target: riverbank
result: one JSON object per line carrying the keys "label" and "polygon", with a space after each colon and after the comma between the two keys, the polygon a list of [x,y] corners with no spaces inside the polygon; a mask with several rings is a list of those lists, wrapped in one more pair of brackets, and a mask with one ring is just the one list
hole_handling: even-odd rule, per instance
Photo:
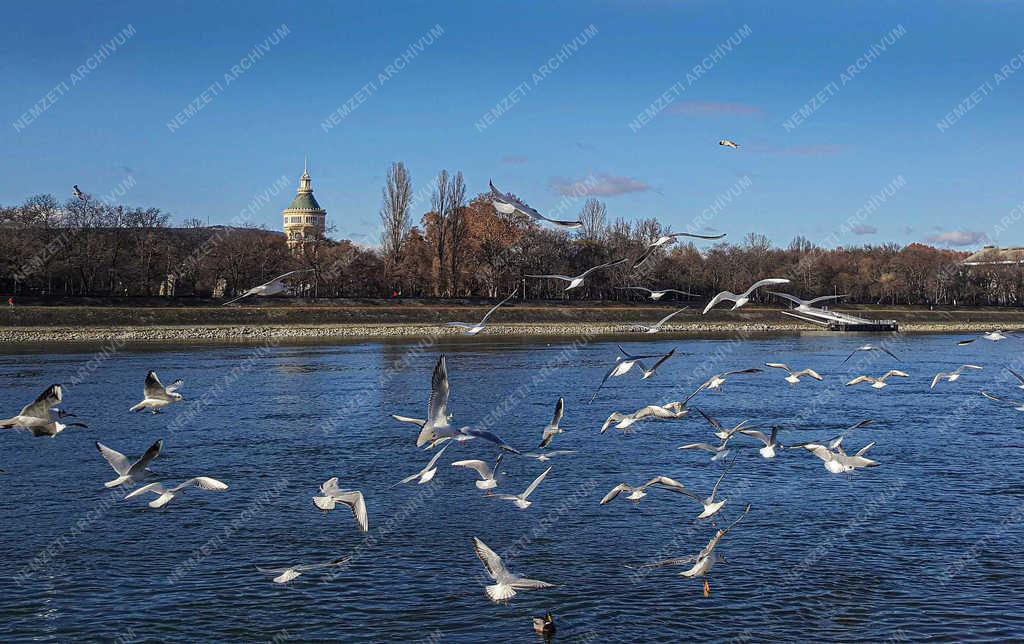
{"label": "riverbank", "polygon": [[[154,342],[232,342],[293,341],[392,338],[459,337],[461,330],[445,326],[450,320],[477,321],[492,304],[426,302],[386,303],[361,302],[356,303],[260,305],[239,307],[24,306],[0,311],[0,342],[33,344],[118,341],[135,343]],[[639,324],[651,324],[674,310],[678,303],[659,305],[549,302],[529,303],[503,307],[487,326],[483,334],[511,336],[556,336],[579,337],[638,333]],[[1003,308],[939,309],[904,307],[846,307],[838,310],[869,319],[895,319],[904,333],[972,333],[997,329],[1024,330],[1024,311]],[[662,334],[697,337],[742,334],[786,334],[828,331],[782,314],[778,307],[745,307],[739,311],[716,310],[703,317],[697,310],[687,311],[667,324]]]}

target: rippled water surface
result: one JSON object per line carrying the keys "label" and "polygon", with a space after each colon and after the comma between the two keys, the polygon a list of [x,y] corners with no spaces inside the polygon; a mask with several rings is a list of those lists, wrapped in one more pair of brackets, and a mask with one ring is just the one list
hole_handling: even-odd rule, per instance
{"label": "rippled water surface", "polygon": [[[10,431],[0,433],[0,546],[6,571],[0,584],[0,640],[262,641],[275,640],[536,641],[529,618],[552,610],[560,626],[556,641],[908,641],[928,639],[1020,639],[1024,636],[1023,415],[980,397],[980,389],[1024,400],[1006,369],[1021,355],[1017,340],[957,347],[952,336],[906,336],[889,345],[901,360],[864,354],[839,364],[865,338],[812,335],[771,339],[622,341],[629,352],[679,350],[650,381],[633,374],[611,380],[592,405],[588,399],[617,354],[614,341],[524,340],[487,337],[427,346],[373,343],[329,346],[125,348],[105,360],[82,348],[59,353],[9,348],[0,357],[0,416],[12,415],[53,381],[65,383],[65,406],[90,425],[47,439]],[[654,489],[638,506],[622,499],[603,507],[597,501],[619,481],[636,484],[662,473],[706,494],[724,466],[678,445],[713,438],[701,416],[639,424],[631,435],[597,432],[607,414],[683,398],[711,372],[760,365],[768,360],[817,369],[826,379],[789,386],[777,371],[730,379],[723,394],[702,393],[690,402],[731,425],[748,418],[760,425],[781,424],[784,444],[822,437],[865,418],[877,421],[847,438],[848,449],[876,441],[870,453],[882,466],[847,476],[831,475],[805,450],[783,451],[774,461],[759,458],[753,439],[738,438],[735,467],[721,486],[728,521],[750,502],[750,514],[719,546],[728,561],[715,567],[708,599],[697,581],[678,577],[679,567],[636,572],[625,565],[694,554],[706,544],[714,528],[694,522],[700,507],[679,495]],[[391,421],[389,413],[424,416],[431,369],[441,351],[447,354],[456,424],[476,424],[491,416],[494,431],[525,452],[534,448],[559,396],[566,397],[565,430],[552,447],[578,451],[554,460],[528,511],[481,495],[471,472],[450,467],[451,460],[495,457],[493,447],[476,440],[449,448],[433,483],[393,487],[431,457],[414,446],[416,428]],[[103,489],[114,473],[93,447],[96,439],[134,457],[159,437],[166,445],[152,468],[168,483],[208,474],[231,485],[223,494],[190,489],[161,511]],[[471,545],[475,535],[508,558],[512,571],[558,584],[554,589],[522,592],[506,605],[491,604],[482,591],[487,580]],[[366,494],[371,532],[361,534],[345,509],[324,515],[310,503],[320,483],[332,476]],[[130,414],[149,368],[167,383],[181,376],[186,400],[159,414]],[[347,553],[355,556],[345,568],[309,573],[282,587],[254,567],[324,561]],[[547,465],[509,456],[499,491],[518,493]],[[895,365],[912,375],[882,390],[842,387],[853,374],[880,374]],[[967,361],[986,368],[930,390],[932,375]]]}

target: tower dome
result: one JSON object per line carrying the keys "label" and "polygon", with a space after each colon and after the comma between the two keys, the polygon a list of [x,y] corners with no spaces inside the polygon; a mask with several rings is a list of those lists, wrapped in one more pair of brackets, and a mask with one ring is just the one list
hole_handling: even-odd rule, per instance
{"label": "tower dome", "polygon": [[326,230],[326,211],[322,208],[314,197],[307,162],[300,180],[296,196],[288,207],[283,212],[283,226],[289,248],[295,249],[300,247],[304,244],[322,238]]}

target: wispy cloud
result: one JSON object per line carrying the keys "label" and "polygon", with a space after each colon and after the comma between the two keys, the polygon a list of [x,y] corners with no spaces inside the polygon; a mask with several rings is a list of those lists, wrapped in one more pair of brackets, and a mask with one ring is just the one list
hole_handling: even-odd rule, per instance
{"label": "wispy cloud", "polygon": [[851,228],[851,232],[856,235],[873,235],[878,232],[877,228],[873,226],[861,224],[862,225],[856,225]]}
{"label": "wispy cloud", "polygon": [[640,180],[623,176],[614,176],[602,173],[592,175],[589,181],[567,179],[562,177],[554,177],[549,180],[549,185],[555,193],[564,196],[575,196],[584,195],[609,197],[636,192],[646,192],[653,189],[650,185]]}
{"label": "wispy cloud", "polygon": [[528,163],[530,159],[526,156],[520,155],[507,155],[500,160],[501,163],[507,165],[523,165]]}
{"label": "wispy cloud", "polygon": [[835,144],[816,144],[818,145],[793,146],[782,148],[775,152],[782,156],[796,156],[807,157],[830,156],[840,153],[844,148],[844,146]]}
{"label": "wispy cloud", "polygon": [[670,113],[701,116],[702,115],[755,116],[763,114],[763,110],[757,106],[732,102],[715,102],[685,101],[673,105],[670,109]]}
{"label": "wispy cloud", "polygon": [[971,246],[978,245],[988,240],[986,233],[979,231],[949,231],[928,235],[926,236],[926,240],[932,243],[941,244],[952,246]]}

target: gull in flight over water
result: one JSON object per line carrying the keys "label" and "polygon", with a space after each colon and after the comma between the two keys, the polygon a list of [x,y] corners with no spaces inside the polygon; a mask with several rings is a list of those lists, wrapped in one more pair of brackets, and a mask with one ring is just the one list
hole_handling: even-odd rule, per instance
{"label": "gull in flight over water", "polygon": [[105,483],[105,487],[110,488],[140,482],[148,475],[153,473],[148,469],[149,464],[158,456],[162,448],[162,440],[156,440],[140,458],[133,463],[128,460],[125,455],[98,442],[95,443],[99,452],[118,475],[115,479]]}
{"label": "gull in flight over water", "polygon": [[556,220],[547,218],[521,200],[510,193],[503,193],[494,186],[493,182],[489,182],[490,192],[489,197],[493,206],[501,214],[511,214],[517,211],[537,221],[547,222],[561,228],[570,229],[582,228],[583,224],[580,220],[572,221]]}
{"label": "gull in flight over water", "polygon": [[661,327],[672,318],[686,310],[689,307],[683,307],[666,316],[654,324],[650,325],[639,324],[638,326],[643,329],[644,333],[651,334],[657,333],[661,331]]}
{"label": "gull in flight over water", "polygon": [[847,455],[841,445],[843,437],[834,440],[830,446],[817,443],[807,443],[794,447],[802,447],[823,461],[824,468],[831,473],[836,474],[847,473],[859,468],[875,467],[879,463],[864,456],[876,443],[870,442],[852,456]]}
{"label": "gull in flight over water", "polygon": [[54,384],[49,387],[31,403],[22,408],[19,414],[8,419],[0,420],[0,428],[7,429],[15,428],[28,430],[35,437],[45,436],[54,437],[68,427],[76,427],[87,428],[88,426],[82,423],[74,422],[65,424],[59,421],[64,417],[76,417],[57,406],[64,399],[61,384]]}
{"label": "gull in flight over water", "polygon": [[157,414],[160,409],[182,400],[183,396],[176,391],[183,385],[183,379],[177,379],[165,388],[154,371],[148,371],[144,385],[144,399],[128,411],[135,412],[148,409]]}
{"label": "gull in flight over water", "polygon": [[812,441],[796,444],[789,447],[789,449],[801,448],[809,445],[826,444],[829,449],[833,450],[837,449],[848,434],[860,428],[872,425],[875,421],[872,419],[865,419],[845,429],[840,433],[824,441]]}
{"label": "gull in flight over water", "polygon": [[524,457],[533,458],[543,463],[553,458],[558,456],[575,454],[576,450],[552,450],[536,453],[529,453],[523,454]]}
{"label": "gull in flight over water", "polygon": [[727,563],[725,559],[715,551],[722,538],[731,530],[747,515],[751,506],[748,504],[739,518],[727,527],[718,530],[708,543],[697,555],[660,561],[641,565],[639,568],[655,568],[671,566],[692,565],[689,569],[679,574],[686,578],[704,578],[703,592],[705,597],[710,596],[710,585],[708,578],[711,570],[716,563]]}
{"label": "gull in flight over water", "polygon": [[555,436],[565,432],[559,426],[564,413],[564,399],[560,397],[556,403],[553,417],[550,423],[544,428],[541,442],[538,447],[542,449],[548,447]]}
{"label": "gull in flight over water", "polygon": [[485,327],[486,322],[491,315],[500,307],[514,297],[518,291],[518,287],[507,297],[491,308],[478,323],[448,322],[446,326],[462,328],[466,329],[465,335],[473,336],[481,332]]}
{"label": "gull in flight over water", "polygon": [[702,314],[707,314],[715,305],[725,300],[733,301],[734,304],[731,310],[737,309],[748,303],[753,292],[760,287],[768,285],[777,284],[789,283],[790,280],[785,278],[768,278],[757,281],[741,294],[736,294],[726,290],[718,293],[706,306]]}
{"label": "gull in flight over water", "polygon": [[1020,389],[1024,389],[1024,376],[1022,376],[1011,368],[1007,367],[1007,369],[1014,377],[1019,383],[1015,386]]}
{"label": "gull in flight over water", "polygon": [[368,515],[363,495],[360,491],[343,489],[338,487],[338,478],[334,477],[324,482],[320,487],[320,496],[314,496],[312,499],[316,507],[326,512],[334,510],[338,503],[344,504],[350,508],[357,524],[362,532],[368,532]]}
{"label": "gull in flight over water", "polygon": [[848,296],[847,294],[841,295],[820,296],[807,300],[785,293],[773,291],[768,291],[768,293],[788,300],[793,302],[798,305],[794,308],[799,311],[810,312],[816,311],[814,304],[821,302],[826,301],[844,298]]}
{"label": "gull in flight over water", "polygon": [[569,282],[569,286],[564,289],[566,291],[574,289],[583,284],[588,275],[598,270],[613,267],[628,261],[628,257],[598,265],[586,270],[578,276],[569,276],[557,274],[525,275],[525,277],[547,279],[556,279]]}
{"label": "gull in flight over water", "polygon": [[436,474],[437,470],[436,463],[450,445],[446,445],[439,450],[421,470],[401,480],[398,484],[405,484],[417,479],[419,484],[425,484],[431,481]]}
{"label": "gull in flight over water", "polygon": [[266,568],[258,566],[255,568],[260,572],[278,575],[273,579],[273,583],[284,584],[289,582],[309,571],[342,565],[348,562],[352,556],[345,556],[325,563],[311,564],[302,564],[288,567],[274,568]]}
{"label": "gull in flight over water", "polygon": [[784,446],[777,441],[777,436],[780,426],[773,426],[769,437],[762,432],[754,429],[739,429],[738,433],[757,439],[765,445],[759,449],[759,453],[763,458],[768,459],[775,458],[776,454],[776,448],[782,449]]}
{"label": "gull in flight over water", "polygon": [[981,395],[990,400],[1011,406],[1017,411],[1024,412],[1024,402],[1011,400],[1010,399],[1002,398],[992,395],[984,391],[981,391]]}
{"label": "gull in flight over water", "polygon": [[719,145],[725,147],[735,149],[739,149],[740,145],[732,141],[727,139],[723,139],[718,142]]}
{"label": "gull in flight over water", "polygon": [[812,369],[809,368],[798,371],[794,371],[784,363],[764,363],[767,367],[785,370],[788,374],[785,380],[791,384],[795,384],[800,381],[800,377],[805,376],[812,378],[819,381],[823,380],[822,376]]}
{"label": "gull in flight over water", "polygon": [[940,372],[935,375],[929,387],[934,388],[939,381],[944,380],[951,382],[957,381],[966,370],[980,370],[984,369],[980,366],[968,364],[964,364],[951,372]]}
{"label": "gull in flight over water", "polygon": [[676,349],[674,347],[673,349],[659,358],[649,370],[642,361],[638,362],[637,365],[642,372],[641,380],[645,380],[648,379],[656,374],[657,370],[661,365],[675,354]]}
{"label": "gull in flight over water", "polygon": [[[1011,332],[1006,332],[1002,330],[994,330],[992,331],[981,335],[980,338],[994,342],[1004,340],[1011,336]],[[971,339],[959,341],[956,345],[963,346],[972,343],[979,338],[971,338]]]}
{"label": "gull in flight over water", "polygon": [[592,397],[590,403],[594,400],[606,382],[610,378],[623,376],[630,371],[644,359],[649,359],[661,357],[654,355],[632,355],[625,351],[620,345],[616,345],[619,350],[624,356],[616,356],[616,363],[605,375]]}
{"label": "gull in flight over water", "polygon": [[[698,295],[684,291],[672,289],[653,290],[638,286],[630,286],[626,287],[615,287],[619,290],[634,290],[643,291],[649,294],[649,298],[653,301],[658,301],[668,293],[673,293],[693,297],[698,297]],[[637,266],[635,263],[634,268]]]}
{"label": "gull in flight over water", "polygon": [[527,509],[533,503],[527,499],[545,478],[552,468],[549,466],[546,470],[533,481],[521,494],[515,495],[495,495],[491,498],[502,500],[512,501],[519,509]]}
{"label": "gull in flight over water", "polygon": [[872,388],[879,389],[887,386],[886,380],[890,377],[910,377],[907,373],[896,369],[888,371],[880,377],[876,378],[864,375],[859,376],[846,383],[846,387],[866,382],[871,384]]}
{"label": "gull in flight over water", "polygon": [[659,419],[678,419],[687,415],[688,411],[682,402],[673,402],[665,405],[648,405],[630,414],[623,414],[619,412],[612,412],[603,424],[600,433],[605,433],[612,423],[616,423],[615,428],[627,433],[632,425],[641,420],[650,418]]}
{"label": "gull in flight over water", "polygon": [[721,439],[720,444],[716,446],[701,442],[699,443],[693,443],[681,446],[677,449],[686,450],[698,450],[705,451],[712,454],[710,461],[716,462],[724,458],[729,454],[730,450],[727,446],[731,436]]}
{"label": "gull in flight over water", "polygon": [[148,503],[149,507],[154,509],[163,507],[179,494],[190,487],[195,487],[203,490],[220,492],[228,489],[228,485],[216,479],[208,477],[194,477],[172,488],[166,488],[159,482],[150,483],[134,490],[125,496],[125,500],[135,497],[148,492],[158,495],[156,499]]}
{"label": "gull in flight over water", "polygon": [[463,467],[471,469],[477,472],[480,477],[480,480],[475,481],[476,488],[483,490],[491,490],[499,484],[496,479],[503,454],[499,454],[493,468],[489,467],[486,462],[479,460],[463,460],[450,463],[454,467]]}
{"label": "gull in flight over water", "polygon": [[749,421],[745,420],[741,422],[731,429],[726,429],[719,421],[697,407],[696,409],[713,428],[715,437],[722,441],[729,439],[734,434],[738,431],[746,427]]}
{"label": "gull in flight over water", "polygon": [[869,343],[858,347],[847,356],[841,364],[844,364],[858,352],[880,351],[887,354],[898,361],[900,359],[885,347],[880,345],[874,345]]}
{"label": "gull in flight over water", "polygon": [[259,297],[276,295],[288,290],[288,286],[282,281],[288,277],[294,275],[313,271],[313,269],[303,269],[299,270],[290,271],[284,274],[280,275],[265,283],[251,288],[241,295],[223,304],[225,306],[233,303],[250,296],[255,296]]}
{"label": "gull in flight over water", "polygon": [[[685,232],[670,233],[660,236],[648,245],[643,252],[634,262],[632,266],[634,270],[646,262],[649,257],[660,247],[675,241],[678,237],[686,237],[709,240],[717,240],[725,237],[725,233],[718,235],[703,235]],[[660,297],[654,297],[653,292],[651,298],[657,301]],[[682,293],[681,291],[671,291],[673,292]]]}
{"label": "gull in flight over water", "polygon": [[738,375],[760,373],[763,371],[759,368],[749,368],[747,369],[730,371],[713,375],[698,388],[690,397],[703,390],[720,390],[722,386],[731,375]]}
{"label": "gull in flight over water", "polygon": [[555,585],[547,582],[520,577],[508,571],[500,557],[478,538],[474,537],[474,548],[477,555],[483,564],[488,574],[495,583],[485,587],[486,594],[493,602],[498,603],[508,600],[517,594],[518,590],[528,590],[550,588]]}
{"label": "gull in flight over water", "polygon": [[727,500],[716,500],[717,492],[722,481],[729,472],[737,457],[734,457],[727,466],[717,480],[709,496],[703,498],[685,488],[679,491],[686,496],[701,504],[704,508],[697,518],[699,520],[710,518],[718,514],[721,509],[727,502]]}
{"label": "gull in flight over water", "polygon": [[687,492],[685,486],[678,482],[666,476],[656,476],[636,488],[625,483],[620,483],[610,490],[601,500],[599,504],[604,505],[609,503],[623,493],[630,493],[624,498],[635,503],[639,503],[647,494],[647,490],[653,487],[664,489],[683,494]]}

